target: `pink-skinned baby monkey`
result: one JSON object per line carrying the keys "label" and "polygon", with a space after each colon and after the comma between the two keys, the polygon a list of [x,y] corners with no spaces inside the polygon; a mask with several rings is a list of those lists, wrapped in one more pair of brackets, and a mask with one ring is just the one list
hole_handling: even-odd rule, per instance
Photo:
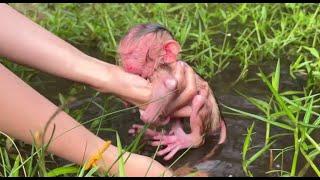
{"label": "pink-skinned baby monkey", "polygon": [[[136,74],[144,78],[148,79],[153,86],[152,98],[154,101],[147,105],[145,111],[141,111],[141,119],[146,123],[158,125],[166,125],[168,121],[173,120],[173,125],[170,132],[165,135],[159,132],[148,129],[146,133],[153,141],[152,146],[165,145],[166,147],[157,153],[161,156],[167,154],[164,159],[169,160],[181,149],[185,149],[190,147],[196,148],[204,143],[204,135],[212,134],[220,130],[220,138],[218,144],[224,144],[226,139],[226,126],[224,121],[220,114],[218,106],[215,99],[212,95],[208,94],[208,90],[212,93],[212,89],[205,89],[209,86],[200,76],[196,75],[196,92],[185,109],[181,109],[182,114],[181,117],[190,117],[190,123],[191,133],[186,134],[182,127],[181,118],[172,118],[171,114],[165,113],[165,108],[170,105],[170,102],[174,101],[177,94],[176,90],[178,84],[173,75],[178,66],[182,64],[186,67],[190,68],[187,64],[181,61],[177,61],[177,57],[180,51],[180,45],[174,40],[172,35],[168,30],[161,26],[156,24],[141,24],[130,29],[128,33],[121,41],[118,50],[122,65],[125,71]],[[131,131],[140,130],[144,126],[138,125],[134,125]],[[206,105],[213,108],[202,111],[199,110]],[[205,114],[209,114],[209,117],[205,117]],[[162,100],[155,100],[160,98]]]}

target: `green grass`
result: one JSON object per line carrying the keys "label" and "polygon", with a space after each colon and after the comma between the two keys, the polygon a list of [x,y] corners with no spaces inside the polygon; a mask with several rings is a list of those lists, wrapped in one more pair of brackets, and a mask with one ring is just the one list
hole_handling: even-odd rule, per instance
{"label": "green grass", "polygon": [[[264,82],[270,93],[263,99],[254,98],[239,92],[243,96],[262,113],[246,112],[240,109],[224,106],[228,114],[245,116],[250,120],[254,121],[245,138],[242,153],[242,163],[244,172],[249,176],[256,176],[251,165],[260,160],[269,153],[278,153],[274,157],[270,156],[271,169],[265,175],[286,176],[304,176],[308,170],[319,176],[319,138],[314,136],[319,130],[320,121],[319,114],[320,65],[319,48],[320,40],[319,36],[320,22],[319,18],[320,4],[314,4],[163,4],[65,4],[35,4],[10,4],[15,8],[45,28],[89,54],[93,48],[94,55],[107,62],[118,64],[116,56],[116,49],[120,39],[130,27],[140,23],[156,22],[168,27],[182,46],[182,59],[186,61],[206,80],[212,80],[217,74],[227,71],[231,64],[236,64],[240,69],[239,74],[230,74],[236,78],[234,84],[248,80],[248,73],[256,70],[257,66],[275,64],[274,72],[267,77],[263,69],[257,74],[257,78]],[[58,104],[65,104],[68,98],[75,96],[81,99],[83,93],[89,93],[91,98],[88,102],[75,109],[64,108],[65,111],[97,134],[109,131],[116,133],[119,129],[112,127],[112,120],[128,109],[122,109],[118,106],[113,106],[114,96],[102,97],[101,104],[94,101],[94,97],[101,97],[99,93],[89,90],[83,85],[71,82],[63,92],[51,94],[46,94],[48,90],[47,83],[53,83],[46,80],[38,71],[14,64],[2,57],[1,62],[25,81],[44,93],[48,98]],[[17,145],[17,147],[28,152],[21,155],[9,148],[0,147],[0,176],[92,176],[97,174],[96,169],[86,172],[81,167],[71,164],[49,167],[48,162],[55,161],[56,157],[46,154],[45,150],[38,149],[34,146]],[[302,90],[291,89],[284,91],[280,88],[282,84],[280,74],[284,71],[288,71],[292,80],[300,80],[302,84]],[[265,123],[265,146],[259,149],[253,145],[254,131],[262,131],[257,129],[255,121]],[[120,152],[124,149],[134,152],[139,152],[141,134],[127,146],[121,145],[121,135],[116,141]],[[89,120],[85,118],[91,105],[100,110],[102,114]],[[292,142],[285,146],[280,146],[279,141],[283,138],[292,138]],[[125,176],[122,165],[127,161],[119,156],[120,167],[120,176]],[[293,159],[290,165],[283,166],[283,158],[289,156]],[[7,136],[3,136],[0,140],[1,145],[10,144]],[[273,169],[272,163],[282,161],[280,170]],[[274,134],[275,127],[284,132]],[[288,65],[289,69],[280,68],[280,64]]]}
{"label": "green grass", "polygon": [[[265,146],[248,159],[246,156],[248,153],[254,124],[253,123],[246,136],[242,151],[243,167],[246,174],[250,176],[253,176],[248,167],[269,149],[276,141],[284,136],[289,136],[293,137],[293,142],[286,147],[280,147],[286,149],[291,148],[293,151],[293,155],[290,169],[286,171],[281,167],[282,171],[272,171],[277,173],[280,172],[282,176],[302,176],[310,166],[317,176],[320,176],[319,162],[315,158],[316,154],[320,154],[320,145],[317,141],[319,140],[315,134],[313,138],[312,131],[319,131],[320,127],[320,120],[318,112],[319,107],[316,103],[320,101],[319,94],[313,94],[312,91],[294,92],[290,91],[279,93],[280,65],[279,60],[275,71],[272,75],[272,79],[271,83],[262,71],[258,74],[265,83],[273,96],[268,101],[252,98],[245,97],[260,110],[264,113],[262,115],[258,115],[232,108],[232,107],[224,106],[228,109],[242,116],[246,116],[266,123],[266,135]],[[272,137],[270,130],[272,126],[276,126],[284,130],[285,134],[276,134]],[[306,161],[305,167],[298,171],[298,158],[302,155]],[[297,94],[303,94],[303,97],[298,97]],[[271,159],[271,163],[275,160]]]}

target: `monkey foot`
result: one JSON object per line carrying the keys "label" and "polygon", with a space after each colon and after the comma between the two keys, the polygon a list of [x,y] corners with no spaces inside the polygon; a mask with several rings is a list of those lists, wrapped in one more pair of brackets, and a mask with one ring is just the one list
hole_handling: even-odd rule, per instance
{"label": "monkey foot", "polygon": [[[146,129],[144,138],[151,146],[166,146],[159,151],[158,151],[157,155],[160,156],[165,156],[163,160],[170,160],[179,150],[197,147],[202,143],[202,139],[196,138],[190,134],[186,134],[182,128],[182,126],[178,120],[172,127],[172,129],[169,133],[163,132],[158,132],[154,130],[148,129]],[[137,135],[144,127],[143,125],[134,124],[130,130],[129,129],[129,133],[133,135]]]}
{"label": "monkey foot", "polygon": [[162,134],[154,136],[153,137],[153,142],[151,142],[152,147],[153,146],[157,146],[161,145],[166,146],[166,147],[160,150],[157,154],[159,156],[165,156],[163,160],[170,160],[179,150],[198,147],[202,142],[202,138],[197,138],[191,134],[186,134],[182,128],[180,121],[176,121],[176,122],[173,126],[171,131],[166,135],[167,134]]}
{"label": "monkey foot", "polygon": [[[150,140],[154,138],[152,137],[158,136],[162,134],[163,134],[167,133],[165,131],[163,132],[158,132],[149,128],[148,127],[144,133],[144,140]],[[130,129],[129,129],[128,133],[132,135],[133,136],[137,135],[144,129],[144,125],[135,124],[134,123]]]}

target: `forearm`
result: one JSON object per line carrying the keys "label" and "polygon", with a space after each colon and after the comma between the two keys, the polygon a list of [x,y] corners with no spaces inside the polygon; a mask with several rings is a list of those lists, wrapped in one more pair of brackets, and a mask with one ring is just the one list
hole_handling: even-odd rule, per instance
{"label": "forearm", "polygon": [[[15,138],[30,144],[33,144],[33,134],[36,132],[42,132],[50,117],[54,114],[58,107],[49,101],[0,64],[0,81],[2,84],[0,87],[0,131],[1,131]],[[51,122],[45,135],[45,143],[47,143],[53,129],[54,123],[56,127],[54,132],[53,139],[49,146],[49,152],[72,162],[82,165],[95,153],[103,146],[104,142],[103,140],[95,135],[64,112],[62,110]],[[128,176],[143,176],[148,168],[148,162],[151,162],[151,158],[145,157],[133,153],[125,167]],[[104,169],[108,169],[110,166],[118,157],[117,148],[111,145],[103,155],[103,161]],[[164,171],[165,168],[157,162],[154,162],[149,175],[155,176]],[[111,170],[111,174],[116,174],[118,165],[117,162]],[[134,166],[137,163],[141,165],[138,167]],[[169,170],[166,175],[170,175]]]}
{"label": "forearm", "polygon": [[[58,107],[46,99],[37,92],[0,64],[0,81],[2,84],[0,87],[0,130],[15,138],[23,141],[32,145],[33,141],[32,134],[43,131],[46,124],[50,118],[58,108]],[[79,126],[53,141],[49,147],[49,151],[52,152],[61,157],[76,163],[82,164],[82,157],[88,153],[91,153],[95,150],[91,147],[99,147],[99,144],[103,143],[103,140],[96,138],[94,134],[87,130],[71,117],[62,111],[52,121],[45,136],[45,142],[47,142],[55,123],[56,127],[54,134],[54,138],[67,131],[77,126]],[[86,143],[88,147],[85,154],[85,149]],[[73,154],[74,149],[78,149]]]}
{"label": "forearm", "polygon": [[51,74],[79,82],[87,84],[105,93],[112,93],[125,99],[135,104],[147,102],[151,91],[150,86],[141,78],[125,72],[116,66],[107,63],[86,55],[71,45],[40,26],[27,18],[6,4],[0,4],[0,22],[1,26],[0,31],[0,56],[4,56],[13,61]]}
{"label": "forearm", "polygon": [[86,56],[75,48],[41,27],[18,12],[6,4],[0,4],[0,20],[1,24],[0,33],[0,55],[4,56],[15,62],[35,68],[49,73],[71,79],[80,80],[75,73],[72,72],[76,64],[76,58]]}

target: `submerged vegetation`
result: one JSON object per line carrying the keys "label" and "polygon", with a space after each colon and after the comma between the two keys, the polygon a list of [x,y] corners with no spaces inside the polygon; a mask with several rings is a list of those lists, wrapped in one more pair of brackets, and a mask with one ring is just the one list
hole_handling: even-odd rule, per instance
{"label": "submerged vegetation", "polygon": [[[222,105],[224,115],[242,116],[252,121],[244,140],[242,152],[242,163],[245,174],[249,176],[256,176],[251,165],[264,157],[268,157],[269,170],[264,175],[277,176],[305,176],[308,171],[313,175],[320,176],[320,147],[319,136],[320,120],[319,116],[320,86],[320,31],[319,4],[50,4],[35,4],[10,4],[15,8],[40,25],[87,53],[114,64],[118,63],[116,55],[117,43],[129,28],[140,23],[155,22],[165,25],[171,31],[182,46],[182,59],[189,63],[202,77],[209,81],[218,74],[227,70],[231,64],[236,64],[240,69],[239,74],[234,73],[229,75],[235,77],[234,84],[250,81],[262,81],[269,92],[263,99],[249,97],[243,92],[238,92],[257,108],[261,113],[249,112],[229,106]],[[124,149],[136,152],[140,150],[140,136],[123,149],[118,134],[119,127],[113,127],[111,121],[119,114],[127,110],[111,105],[110,101],[117,101],[112,96],[108,97],[102,96],[91,90],[87,90],[85,86],[74,83],[59,93],[49,94],[47,86],[49,82],[45,81],[44,75],[35,70],[20,66],[2,58],[0,62],[11,70],[50,99],[60,104],[65,104],[68,98],[75,96],[79,98],[84,91],[91,98],[77,108],[63,108],[73,117],[98,134],[107,131],[113,132],[120,152]],[[82,168],[72,164],[63,165],[57,164],[54,156],[46,156],[43,148],[19,144],[2,133],[0,152],[0,176],[91,176],[95,173],[96,169],[86,172]],[[265,123],[265,141],[263,147],[253,146],[254,131],[263,131],[256,128],[256,123]],[[289,80],[293,82],[299,81],[301,87],[297,89],[289,89],[283,86],[281,74],[285,71],[289,72]],[[94,106],[100,112],[99,116],[87,121],[86,115],[90,106]],[[267,72],[263,69],[256,68],[266,64],[274,65],[273,72]],[[123,167],[124,159],[120,159],[119,171],[121,176],[126,176]],[[250,71],[256,73],[256,77],[252,79],[247,78]],[[287,139],[285,144],[277,143],[283,138]],[[280,163],[280,168],[273,169],[275,163]],[[288,162],[284,163],[284,158],[290,158]],[[95,98],[100,98],[100,101],[94,101]]]}

